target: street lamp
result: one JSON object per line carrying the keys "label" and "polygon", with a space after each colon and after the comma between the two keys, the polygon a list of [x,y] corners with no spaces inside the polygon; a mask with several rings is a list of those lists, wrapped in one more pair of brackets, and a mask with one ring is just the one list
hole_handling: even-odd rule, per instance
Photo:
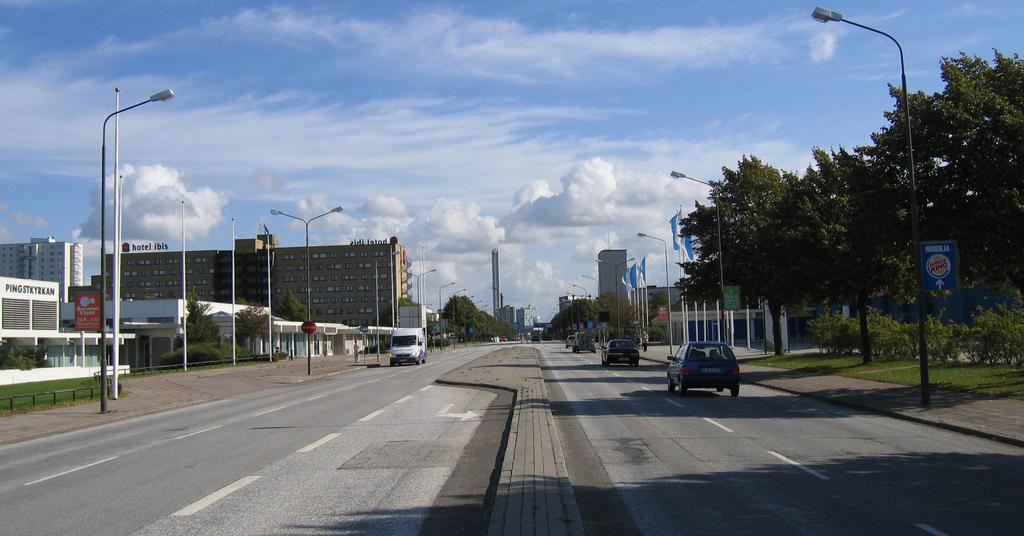
{"label": "street lamp", "polygon": [[[619,267],[625,267],[630,261],[634,261],[636,257],[631,257],[620,263],[611,263],[600,259],[596,259],[597,263],[613,265],[615,267],[613,270],[613,277],[617,275]],[[616,290],[615,296],[616,300],[615,302],[616,312],[616,327],[617,335],[621,337],[621,333],[619,319],[619,312],[618,308],[619,304],[619,296]]]}
{"label": "street lamp", "polygon": [[641,238],[647,238],[657,240],[663,243],[665,262],[666,288],[666,293],[667,305],[669,309],[669,318],[668,322],[669,338],[669,353],[674,355],[672,350],[674,342],[673,330],[673,326],[671,318],[671,296],[669,286],[669,275],[667,249],[667,242],[660,238],[648,235],[642,232],[638,232],[637,236]]}
{"label": "street lamp", "polygon": [[908,154],[908,165],[910,185],[912,240],[913,255],[916,259],[915,276],[919,343],[921,396],[922,405],[928,406],[930,401],[928,363],[927,359],[925,293],[923,286],[923,276],[920,268],[922,263],[920,243],[918,205],[916,193],[915,170],[913,152],[911,121],[903,50],[899,42],[891,35],[880,30],[845,19],[840,13],[817,6],[812,13],[812,18],[822,23],[833,22],[843,22],[887,37],[897,46],[900,58],[901,76],[901,84],[907,134]]}
{"label": "street lamp", "polygon": [[[587,293],[587,292],[585,288],[581,286],[572,283],[572,287],[580,289],[583,293],[582,296],[586,297]],[[577,326],[581,323],[585,320],[581,317],[583,316],[579,310],[577,308]]]}
{"label": "street lamp", "polygon": [[267,256],[267,309],[268,323],[267,345],[269,361],[273,361],[274,356],[272,340],[273,319],[272,315],[271,270],[271,239],[269,230],[264,222],[262,225],[266,239],[264,245]]}
{"label": "street lamp", "polygon": [[[440,286],[438,292],[438,321],[442,320],[441,319],[441,312],[443,308],[442,299],[442,290],[447,287],[455,285],[456,283],[454,281],[447,284]],[[442,341],[443,343],[443,338]]]}
{"label": "street lamp", "polygon": [[[307,305],[307,322],[312,322],[310,265],[312,260],[310,255],[309,246],[309,224],[315,220],[333,213],[339,213],[343,211],[342,206],[337,206],[329,211],[311,218],[305,219],[274,209],[269,210],[271,215],[282,215],[296,220],[302,222],[305,226],[306,275]],[[312,333],[306,333],[307,365],[307,375],[311,375],[311,337]]]}
{"label": "street lamp", "polygon": [[[717,228],[718,256],[718,260],[720,276],[720,288],[721,298],[719,309],[720,322],[719,329],[719,337],[724,342],[727,340],[725,336],[724,329],[726,323],[725,318],[725,293],[723,259],[722,238],[722,231],[719,201],[712,191],[711,197],[715,203]],[[672,171],[671,176],[675,178],[687,179],[714,188],[709,182],[694,178],[680,172]]]}
{"label": "street lamp", "polygon": [[436,268],[428,271],[423,272],[419,273],[410,273],[410,277],[417,277],[417,286],[416,284],[417,291],[416,298],[418,303],[421,299],[420,292],[421,277],[427,274],[438,271]]}
{"label": "street lamp", "polygon": [[[108,115],[105,119],[102,126],[101,159],[101,215],[100,219],[101,251],[100,261],[101,265],[101,297],[99,305],[99,315],[101,323],[100,334],[101,345],[100,360],[100,412],[104,414],[107,410],[106,395],[106,333],[105,304],[107,288],[107,279],[105,257],[106,252],[105,231],[106,157],[105,137],[107,122],[116,115],[151,102],[163,102],[174,98],[173,90],[166,89],[152,95],[146,100],[125,108],[116,111]],[[113,342],[118,345],[118,340]]]}
{"label": "street lamp", "polygon": [[600,296],[599,295],[599,283],[598,279],[592,276],[584,274],[581,274],[581,277],[587,278],[593,280],[595,283],[595,291],[594,295],[595,299]]}

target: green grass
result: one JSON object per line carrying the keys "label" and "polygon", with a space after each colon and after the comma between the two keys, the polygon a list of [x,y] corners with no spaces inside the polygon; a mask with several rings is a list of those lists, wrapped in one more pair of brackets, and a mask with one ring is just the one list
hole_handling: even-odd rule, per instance
{"label": "green grass", "polygon": [[[921,384],[916,360],[877,361],[869,365],[862,365],[860,356],[830,356],[822,354],[801,354],[778,357],[757,358],[745,361],[753,364],[886,382],[912,386]],[[1006,397],[1024,400],[1024,370],[1005,365],[960,363],[955,365],[947,363],[929,362],[929,378],[931,386],[957,391],[993,396]]]}
{"label": "green grass", "polygon": [[[91,376],[87,378],[79,378],[26,383],[12,385],[0,386],[0,399],[14,396],[47,393],[63,390],[94,387],[93,395],[99,399],[98,384]],[[14,401],[14,413],[37,410],[88,402],[90,393],[86,390],[79,390],[73,401],[72,393],[58,393],[56,405],[52,395],[37,396],[36,404],[33,408],[31,398],[19,398]],[[8,400],[0,400],[0,414],[7,414],[11,413]]]}

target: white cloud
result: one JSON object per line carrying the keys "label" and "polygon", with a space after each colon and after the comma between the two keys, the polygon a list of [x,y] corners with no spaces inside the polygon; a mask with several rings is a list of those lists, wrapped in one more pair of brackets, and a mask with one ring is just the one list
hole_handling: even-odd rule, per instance
{"label": "white cloud", "polygon": [[24,227],[43,228],[49,226],[46,220],[40,216],[20,211],[16,211],[10,214],[12,218],[19,226]]}
{"label": "white cloud", "polygon": [[[224,220],[223,210],[227,202],[226,196],[207,187],[190,189],[178,170],[158,164],[135,167],[127,163],[122,168],[121,174],[124,179],[122,213],[122,235],[125,240],[175,240],[180,238],[181,220],[181,202],[185,201],[185,223],[187,239],[205,238],[210,231]],[[99,184],[92,191],[92,204],[90,216],[77,231],[80,238],[99,238]],[[107,180],[107,238],[113,238],[113,180]]]}
{"label": "white cloud", "polygon": [[427,213],[421,216],[420,220],[424,225],[422,232],[426,233],[424,243],[438,254],[476,252],[489,253],[490,249],[497,246],[505,237],[505,230],[499,226],[498,218],[482,214],[481,207],[475,203],[443,198],[436,200]]}
{"label": "white cloud", "polygon": [[837,34],[827,31],[820,31],[813,34],[809,39],[810,55],[812,62],[819,63],[832,59],[837,47]]}
{"label": "white cloud", "polygon": [[396,197],[385,195],[374,195],[366,201],[360,210],[365,213],[374,216],[401,217],[408,215],[408,208],[402,200]]}

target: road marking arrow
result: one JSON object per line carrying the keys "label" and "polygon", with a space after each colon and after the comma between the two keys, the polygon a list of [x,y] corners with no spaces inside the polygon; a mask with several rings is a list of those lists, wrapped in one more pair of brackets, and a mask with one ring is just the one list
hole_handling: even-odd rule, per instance
{"label": "road marking arrow", "polygon": [[448,412],[454,404],[449,404],[442,409],[437,415],[442,417],[459,418],[460,422],[479,418],[480,416],[474,412],[470,410],[464,413],[450,413]]}

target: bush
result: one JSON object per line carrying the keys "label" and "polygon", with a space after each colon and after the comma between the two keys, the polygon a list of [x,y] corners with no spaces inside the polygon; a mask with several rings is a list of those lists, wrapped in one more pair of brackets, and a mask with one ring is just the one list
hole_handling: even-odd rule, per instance
{"label": "bush", "polygon": [[849,354],[859,347],[859,326],[857,320],[843,315],[828,312],[824,315],[808,322],[809,332],[814,343],[823,351],[828,354]]}
{"label": "bush", "polygon": [[[213,342],[203,342],[205,343],[190,344],[188,350],[189,363],[195,363],[215,361],[231,360],[230,346],[223,346]],[[160,362],[162,366],[182,365],[182,349],[178,348],[161,356]],[[244,357],[249,354],[242,346],[236,346],[236,353],[237,357]]]}
{"label": "bush", "polygon": [[914,359],[917,355],[915,324],[905,324],[886,316],[871,312],[868,316],[868,329],[874,355],[881,359]]}
{"label": "bush", "polygon": [[965,355],[972,363],[1003,363],[1018,367],[1024,366],[1024,310],[1010,310],[1004,305],[995,310],[982,311],[974,317],[975,325],[964,330],[961,339]]}
{"label": "bush", "polygon": [[0,370],[7,369],[29,370],[36,368],[50,367],[51,364],[46,357],[45,349],[21,347],[14,347],[6,346],[0,353]]}
{"label": "bush", "polygon": [[961,334],[963,328],[950,322],[944,323],[934,316],[929,316],[926,321],[926,341],[929,359],[945,362],[955,363],[959,360],[961,351]]}

